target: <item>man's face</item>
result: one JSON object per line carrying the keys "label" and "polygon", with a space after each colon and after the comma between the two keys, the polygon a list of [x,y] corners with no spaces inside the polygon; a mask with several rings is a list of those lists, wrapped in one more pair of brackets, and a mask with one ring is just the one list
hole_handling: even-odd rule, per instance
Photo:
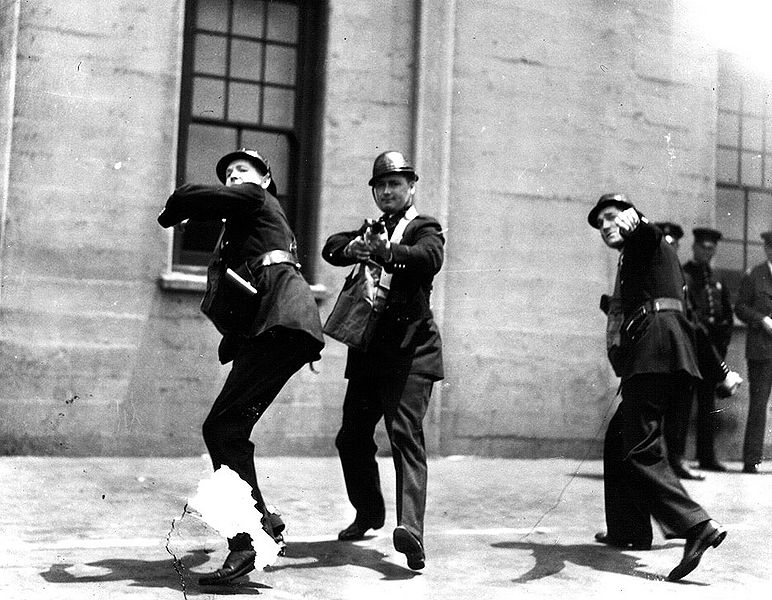
{"label": "man's face", "polygon": [[693,246],[693,253],[694,261],[699,264],[704,265],[710,264],[716,252],[717,247],[716,244],[710,241],[704,241],[700,242],[695,242]]}
{"label": "man's face", "polygon": [[415,182],[400,174],[389,174],[381,177],[374,182],[372,191],[376,204],[381,211],[389,215],[395,214],[412,204],[415,187]]}
{"label": "man's face", "polygon": [[618,227],[615,222],[616,217],[621,213],[621,208],[612,205],[602,209],[598,215],[597,220],[599,231],[604,242],[608,246],[617,249],[623,247],[624,240]]}
{"label": "man's face", "polygon": [[225,173],[225,185],[228,187],[245,183],[254,183],[262,186],[268,176],[263,174],[249,161],[245,159],[236,159],[227,166]]}

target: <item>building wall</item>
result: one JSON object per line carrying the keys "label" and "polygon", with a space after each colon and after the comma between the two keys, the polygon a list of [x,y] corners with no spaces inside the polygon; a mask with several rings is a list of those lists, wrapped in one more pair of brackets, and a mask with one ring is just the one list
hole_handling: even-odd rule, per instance
{"label": "building wall", "polygon": [[[715,55],[690,35],[679,2],[658,4],[504,0],[396,1],[385,5],[329,0],[321,151],[322,171],[311,279],[336,294],[345,274],[318,259],[325,237],[377,214],[366,183],[374,156],[386,149],[400,149],[415,157],[420,173],[418,208],[439,216],[446,227],[446,264],[435,285],[435,308],[445,342],[447,379],[436,387],[426,427],[431,452],[527,456],[596,454],[617,384],[606,363],[599,296],[611,288],[616,260],[586,223],[586,214],[601,192],[625,191],[645,213],[689,226],[714,222]],[[0,305],[0,453],[185,454],[204,452],[199,428],[228,371],[216,361],[217,332],[198,312],[199,293],[161,291],[157,277],[169,269],[171,233],[158,227],[154,219],[174,185],[183,1],[30,2],[0,2],[2,15],[18,16],[18,28],[0,20],[0,74],[15,72],[14,85],[0,85],[0,173],[7,185]],[[254,430],[257,453],[331,454],[344,391],[345,347],[330,340],[319,363],[295,376]],[[323,318],[332,306],[329,299],[319,301]]]}

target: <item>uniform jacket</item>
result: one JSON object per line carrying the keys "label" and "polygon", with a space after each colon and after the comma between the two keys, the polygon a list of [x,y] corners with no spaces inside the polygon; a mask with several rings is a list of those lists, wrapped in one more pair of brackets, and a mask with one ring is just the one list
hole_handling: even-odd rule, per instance
{"label": "uniform jacket", "polygon": [[772,336],[765,332],[760,321],[766,316],[772,316],[772,277],[768,263],[764,262],[746,273],[741,282],[735,307],[736,316],[748,325],[746,344],[746,359],[751,360],[772,360]]}
{"label": "uniform jacket", "polygon": [[[318,310],[308,284],[294,265],[284,263],[261,267],[257,262],[258,257],[272,250],[295,252],[295,239],[279,201],[256,184],[247,183],[230,187],[186,184],[177,189],[169,198],[157,221],[163,226],[169,227],[187,219],[203,221],[224,220],[223,236],[213,254],[208,270],[208,287],[203,302],[210,301],[213,294],[224,294],[219,299],[232,308],[233,318],[226,323],[214,323],[225,337],[219,351],[221,362],[232,360],[236,340],[257,337],[279,326],[308,334],[308,360],[317,360],[324,342]],[[230,267],[250,283],[258,292],[252,296],[220,276],[225,267]]]}
{"label": "uniform jacket", "polygon": [[683,267],[686,277],[687,285],[695,315],[700,324],[705,327],[710,340],[722,356],[725,356],[731,339],[733,323],[733,315],[729,291],[728,287],[715,274],[709,265],[701,265],[689,260]]}
{"label": "uniform jacket", "polygon": [[[384,310],[376,327],[373,338],[366,353],[349,349],[345,377],[350,378],[360,376],[373,377],[390,375],[399,370],[425,374],[435,380],[443,379],[442,347],[441,339],[430,308],[430,300],[433,278],[443,265],[444,241],[439,223],[432,217],[420,215],[408,223],[400,244],[392,244],[392,262],[377,261],[386,271],[393,274]],[[365,226],[358,230],[342,232],[330,236],[323,247],[322,257],[334,266],[349,266],[355,264],[355,259],[343,256],[343,250],[350,241],[364,232]],[[387,230],[390,237],[396,224],[387,222]]]}
{"label": "uniform jacket", "polygon": [[667,242],[658,228],[643,220],[625,241],[620,266],[619,278],[621,300],[624,318],[621,341],[621,356],[617,374],[624,380],[638,374],[670,373],[683,372],[695,378],[701,378],[694,347],[694,329],[683,312],[673,311],[651,312],[633,321],[634,327],[627,328],[639,307],[646,301],[658,298],[675,298],[685,303],[684,287],[685,281],[676,252]]}

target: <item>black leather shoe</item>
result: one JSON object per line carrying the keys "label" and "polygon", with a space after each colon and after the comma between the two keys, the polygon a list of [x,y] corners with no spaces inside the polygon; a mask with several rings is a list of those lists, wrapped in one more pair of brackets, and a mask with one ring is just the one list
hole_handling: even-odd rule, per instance
{"label": "black leather shoe", "polygon": [[406,555],[408,567],[413,570],[419,570],[424,568],[425,564],[425,556],[422,544],[418,539],[403,526],[397,526],[393,533],[393,542],[394,546],[397,551]]}
{"label": "black leather shoe", "polygon": [[368,530],[372,529],[376,530],[381,528],[384,524],[383,520],[379,521],[361,520],[356,520],[347,527],[339,532],[338,536],[338,540],[343,541],[355,541],[363,539]]}
{"label": "black leather shoe", "polygon": [[651,550],[651,541],[629,541],[629,542],[618,540],[610,536],[605,532],[599,532],[595,534],[595,540],[599,542],[616,548],[634,550]]}
{"label": "black leather shoe", "polygon": [[286,550],[286,545],[284,541],[283,532],[285,528],[285,524],[281,517],[281,515],[276,509],[269,509],[267,513],[261,518],[261,523],[263,528],[274,540],[280,548],[278,554],[281,556],[285,556]]}
{"label": "black leather shoe", "polygon": [[682,462],[673,462],[671,466],[675,474],[681,479],[701,481],[705,479],[704,475],[696,473],[692,471]]}
{"label": "black leather shoe", "polygon": [[199,585],[221,585],[226,584],[250,572],[255,569],[255,560],[256,554],[254,550],[236,550],[229,553],[224,562],[223,567],[212,572],[202,575],[199,579]]}
{"label": "black leather shoe", "polygon": [[749,463],[744,465],[742,472],[748,474],[758,474],[759,472],[759,464],[758,464]]}
{"label": "black leather shoe", "polygon": [[700,461],[698,465],[701,470],[704,470],[718,472],[727,472],[727,467],[715,459],[710,461]]}
{"label": "black leather shoe", "polygon": [[708,520],[690,529],[687,533],[683,556],[681,561],[670,573],[667,578],[670,581],[676,581],[681,579],[694,570],[698,565],[705,551],[711,547],[718,547],[725,538],[727,534],[726,530],[719,524],[712,520]]}

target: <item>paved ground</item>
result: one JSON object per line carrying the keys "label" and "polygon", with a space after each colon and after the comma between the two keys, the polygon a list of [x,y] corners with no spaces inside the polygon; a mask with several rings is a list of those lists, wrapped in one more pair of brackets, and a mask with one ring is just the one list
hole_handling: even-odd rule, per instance
{"label": "paved ground", "polygon": [[[281,509],[288,523],[288,553],[270,570],[255,571],[230,588],[201,588],[196,574],[218,567],[226,554],[225,542],[191,515],[182,516],[184,505],[211,468],[204,458],[167,459],[0,457],[0,527],[4,542],[0,548],[0,597],[4,599],[204,599],[230,595],[261,596],[267,599],[364,600],[551,598],[636,598],[647,597],[688,599],[769,597],[772,557],[772,472],[754,476],[738,473],[710,474],[706,482],[687,482],[688,491],[731,530],[722,547],[707,552],[700,567],[683,582],[670,584],[662,579],[681,557],[682,544],[657,538],[650,552],[619,552],[592,542],[594,532],[603,528],[602,467],[599,461],[444,458],[431,461],[426,543],[428,567],[420,573],[410,571],[390,544],[393,525],[393,470],[387,457],[380,464],[389,507],[386,527],[360,543],[339,543],[334,536],[353,516],[346,500],[336,458],[259,458],[258,470],[267,498]],[[182,562],[175,570],[173,555]]]}

